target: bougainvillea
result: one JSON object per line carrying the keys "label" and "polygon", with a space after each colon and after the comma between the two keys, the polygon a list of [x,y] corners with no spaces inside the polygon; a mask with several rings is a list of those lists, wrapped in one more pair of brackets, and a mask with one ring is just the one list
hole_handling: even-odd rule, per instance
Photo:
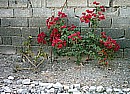
{"label": "bougainvillea", "polygon": [[85,56],[91,58],[97,58],[99,61],[99,63],[109,64],[108,63],[107,59],[109,59],[114,56],[115,52],[117,52],[118,51],[120,47],[119,44],[117,44],[116,40],[112,39],[109,35],[108,37],[105,32],[101,32],[101,35],[97,35],[96,32],[96,28],[98,27],[98,23],[106,18],[103,12],[105,12],[105,8],[104,6],[100,6],[100,2],[98,2],[94,1],[93,3],[95,6],[95,8],[91,9],[87,9],[84,13],[83,11],[81,18],[80,16],[80,21],[83,23],[90,24],[90,26],[91,30],[89,31],[85,30],[84,32],[86,33],[81,34],[82,30],[73,24],[69,26],[66,23],[66,19],[68,19],[67,14],[66,14],[62,12],[58,12],[58,14],[55,18],[54,16],[50,17],[46,20],[46,25],[48,29],[48,32],[45,36],[45,33],[43,32],[39,34],[37,39],[38,43],[42,44],[46,44],[45,37],[47,37],[49,38],[48,42],[50,43],[53,48],[54,53],[61,56],[74,56],[78,59],[76,60],[77,64],[79,64],[81,63],[81,59],[83,55],[87,55]]}

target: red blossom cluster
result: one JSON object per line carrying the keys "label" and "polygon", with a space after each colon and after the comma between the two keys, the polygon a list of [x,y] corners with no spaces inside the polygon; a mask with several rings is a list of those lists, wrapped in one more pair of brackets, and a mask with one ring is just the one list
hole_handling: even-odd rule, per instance
{"label": "red blossom cluster", "polygon": [[50,35],[50,39],[51,43],[54,39],[57,39],[61,37],[61,35],[58,30],[57,28],[54,28],[51,33]]}
{"label": "red blossom cluster", "polygon": [[117,44],[116,40],[115,40],[108,36],[107,37],[105,32],[101,32],[101,36],[104,40],[105,38],[105,41],[101,40],[100,41],[101,44],[105,46],[105,47],[109,49],[113,49],[114,51],[118,51],[120,47],[119,44]]}
{"label": "red blossom cluster", "polygon": [[74,33],[69,36],[68,37],[68,38],[73,40],[74,41],[78,39],[82,40],[80,39],[82,39],[80,35],[80,32],[75,32],[77,33]]}
{"label": "red blossom cluster", "polygon": [[[103,6],[99,6],[100,10],[100,12],[98,9],[98,13],[96,9],[88,10],[85,11],[88,13],[84,13],[83,11],[82,15],[84,15],[80,17],[80,21],[82,22],[89,23],[91,20],[96,19],[101,20],[105,19],[105,17],[103,13],[101,12],[105,12],[105,7]],[[95,1],[94,3],[93,1],[93,4],[98,5],[101,3]]]}
{"label": "red blossom cluster", "polygon": [[58,22],[60,18],[66,18],[68,16],[64,13],[60,12],[58,12],[58,16],[56,17],[53,16],[48,18],[46,21],[46,25],[48,28],[48,29],[52,28],[50,27],[54,25],[57,23],[57,20]]}
{"label": "red blossom cluster", "polygon": [[38,34],[37,41],[38,43],[42,44],[46,44],[45,37],[46,36],[44,32],[40,32],[42,33]]}
{"label": "red blossom cluster", "polygon": [[58,39],[54,39],[52,42],[52,46],[54,47],[58,47],[56,48],[60,49],[64,46],[66,46],[66,41],[60,40],[62,39],[56,38]]}

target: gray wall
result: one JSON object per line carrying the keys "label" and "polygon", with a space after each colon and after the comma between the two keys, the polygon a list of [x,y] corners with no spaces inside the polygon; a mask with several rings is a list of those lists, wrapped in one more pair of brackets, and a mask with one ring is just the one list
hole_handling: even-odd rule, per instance
{"label": "gray wall", "polygon": [[[35,47],[36,38],[37,34],[42,31],[47,32],[47,29],[45,23],[45,19],[53,14],[56,15],[57,11],[60,11],[63,5],[66,0],[0,0],[0,53],[9,54],[13,54],[18,53],[22,46],[22,42],[29,36],[27,35],[32,35],[34,38],[34,45]],[[100,24],[100,28],[97,29],[100,31],[104,31],[113,38],[116,39],[121,46],[121,48],[118,54],[118,57],[126,57],[124,58],[130,57],[130,0],[97,0],[97,1],[101,2],[101,4],[106,6],[107,8],[106,14],[107,18],[106,20],[101,22]],[[82,23],[80,23],[79,19],[74,16],[76,15],[80,16],[84,10],[84,13],[87,8],[92,8],[92,2],[96,0],[93,0],[67,0],[67,6],[68,7],[64,8],[63,12],[67,13],[70,18],[67,22],[69,26],[69,24],[73,23],[79,27],[83,27],[81,28],[87,27],[87,29],[90,29],[89,26]]]}

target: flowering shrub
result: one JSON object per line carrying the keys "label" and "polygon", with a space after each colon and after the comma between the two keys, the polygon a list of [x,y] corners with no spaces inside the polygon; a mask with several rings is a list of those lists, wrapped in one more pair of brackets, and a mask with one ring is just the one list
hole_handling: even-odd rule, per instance
{"label": "flowering shrub", "polygon": [[[102,13],[105,12],[105,8],[104,6],[100,6],[100,3],[95,1],[93,3],[95,6],[96,7],[90,10],[86,10],[86,12],[83,12],[81,18],[80,16],[80,21],[83,23],[90,24],[90,27],[93,29],[90,31],[85,31],[86,33],[82,35],[80,29],[74,25],[72,24],[71,26],[67,26],[65,22],[65,19],[67,19],[67,15],[66,14],[62,12],[58,12],[58,16],[56,17],[53,16],[48,18],[46,21],[46,25],[49,31],[46,35],[44,32],[42,32],[38,35],[37,40],[39,44],[51,44],[51,45],[53,48],[54,54],[56,54],[60,56],[75,56],[77,59],[77,64],[80,64],[83,54],[90,58],[97,58],[99,61],[99,63],[108,64],[107,60],[113,57],[115,52],[119,50],[120,46],[115,42],[117,41],[113,39],[109,36],[107,36],[105,32],[101,32],[101,35],[97,35],[96,32],[97,32],[96,29],[98,26],[98,24],[100,21],[105,19],[105,15]],[[45,38],[47,37],[48,39]]]}

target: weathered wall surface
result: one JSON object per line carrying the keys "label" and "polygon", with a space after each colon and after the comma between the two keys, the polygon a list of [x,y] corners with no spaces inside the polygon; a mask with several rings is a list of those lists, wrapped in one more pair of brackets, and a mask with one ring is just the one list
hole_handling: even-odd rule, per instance
{"label": "weathered wall surface", "polygon": [[[30,35],[34,36],[34,42],[36,38],[36,37],[39,32],[44,31],[46,32],[47,30],[45,23],[46,18],[52,15],[52,14],[56,15],[57,11],[61,10],[61,9],[64,4],[66,0],[0,0],[0,53],[10,54],[14,54],[17,53],[22,46],[22,42],[24,41],[26,37]],[[107,34],[111,36],[119,42],[121,46],[118,56],[127,58],[130,57],[130,0],[97,0],[95,1],[101,2],[101,4],[106,6],[107,7],[107,11],[106,12],[107,18],[106,20],[101,22],[99,30],[101,31],[105,31]],[[79,19],[75,17],[75,15],[80,16],[82,12],[89,8],[93,8],[92,3],[94,0],[67,0],[67,2],[66,6],[63,11],[63,12],[67,13],[70,18],[67,22],[69,23],[67,24],[73,23],[78,26],[81,27],[87,27],[87,29],[89,29],[89,25],[87,25],[80,23]]]}

